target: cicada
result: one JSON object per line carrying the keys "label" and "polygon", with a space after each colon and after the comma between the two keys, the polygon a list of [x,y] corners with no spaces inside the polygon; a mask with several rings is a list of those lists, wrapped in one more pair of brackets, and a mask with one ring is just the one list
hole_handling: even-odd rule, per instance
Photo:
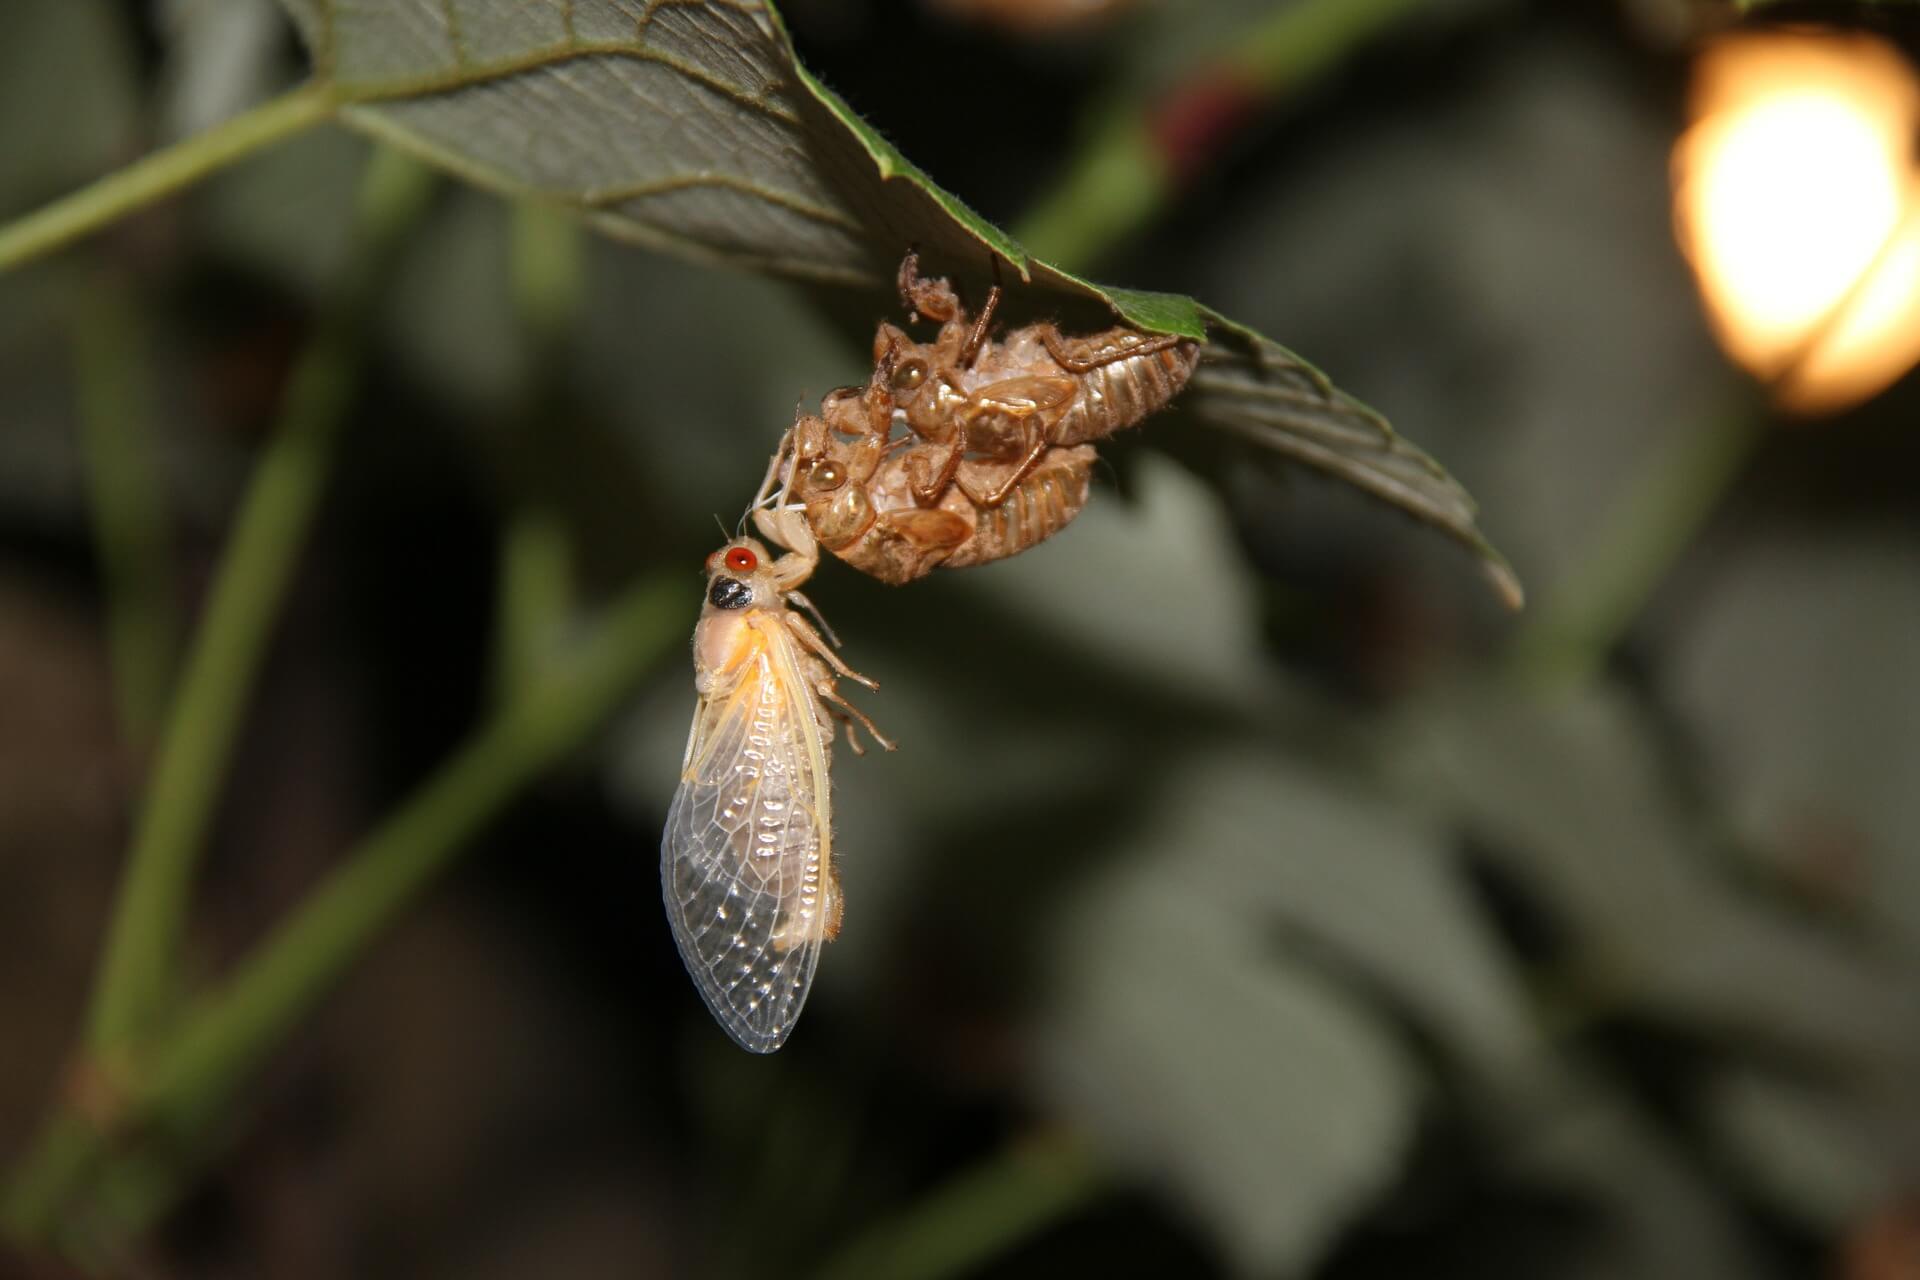
{"label": "cicada", "polygon": [[692,640],[697,708],[662,842],[663,895],[674,938],[697,988],[718,1022],[744,1049],[769,1053],[784,1043],[805,1004],[822,947],[839,933],[843,904],[834,858],[829,765],[837,725],[844,724],[856,751],[855,722],[887,750],[893,745],[836,690],[840,676],[874,689],[877,684],[848,667],[801,610],[817,613],[799,589],[817,566],[817,553],[797,512],[767,509],[756,500],[755,519],[793,550],[775,560],[756,538],[736,538],[707,557],[707,597]]}

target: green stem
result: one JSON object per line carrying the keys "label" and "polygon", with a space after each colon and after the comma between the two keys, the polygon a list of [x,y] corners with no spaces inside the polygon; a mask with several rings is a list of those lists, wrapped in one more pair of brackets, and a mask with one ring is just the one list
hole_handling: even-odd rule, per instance
{"label": "green stem", "polygon": [[1696,430],[1675,435],[1667,448],[1659,452],[1597,543],[1599,551],[1555,590],[1516,641],[1510,661],[1520,678],[1552,687],[1574,687],[1592,679],[1714,510],[1751,454],[1762,421],[1759,407],[1746,398],[1721,410]]}
{"label": "green stem", "polygon": [[153,1070],[133,1095],[136,1113],[159,1122],[229,1093],[429,881],[520,790],[579,744],[685,630],[679,583],[656,578],[633,589],[611,609],[581,653],[498,714],[413,797],[348,855],[345,861],[253,955],[231,981],[208,997],[153,1059]]}
{"label": "green stem", "polygon": [[1082,270],[1147,223],[1169,202],[1175,186],[1172,172],[1157,149],[1143,110],[1133,107],[1120,109],[1099,122],[1090,136],[1075,149],[1075,159],[1060,182],[1037,200],[1012,230],[1016,239],[1036,256],[1072,272]]}
{"label": "green stem", "polygon": [[530,495],[517,501],[502,530],[495,683],[496,697],[504,704],[525,693],[546,666],[572,607],[572,555],[566,524],[549,505]]}
{"label": "green stem", "polygon": [[[1159,97],[1112,103],[1094,124],[1073,165],[1054,189],[1040,198],[1015,229],[1015,237],[1036,255],[1069,270],[1081,270],[1153,219],[1178,194],[1179,177],[1153,133],[1153,119],[1165,102]],[[1418,0],[1296,0],[1236,32],[1233,39],[1195,60],[1179,80],[1262,101],[1275,98],[1326,73],[1422,2]]]}
{"label": "green stem", "polygon": [[170,991],[191,881],[249,689],[329,467],[335,438],[349,404],[361,357],[361,312],[376,287],[405,228],[411,224],[431,187],[424,169],[383,149],[368,167],[358,224],[362,237],[341,292],[292,374],[283,415],[256,465],[166,724],[106,942],[101,973],[88,1023],[88,1045],[100,1069],[119,1071],[137,1040],[151,1028]]}
{"label": "green stem", "polygon": [[585,245],[581,223],[569,212],[542,202],[521,199],[512,206],[511,281],[517,312],[531,342],[537,347],[551,348],[562,340],[578,315],[585,293]]}
{"label": "green stem", "polygon": [[99,1127],[73,1110],[60,1110],[47,1121],[32,1152],[12,1175],[0,1200],[0,1223],[15,1242],[22,1244],[48,1241],[67,1195],[94,1171],[103,1152]]}
{"label": "green stem", "polygon": [[585,296],[584,242],[579,222],[560,210],[532,201],[519,201],[513,209],[511,253],[512,290],[532,366],[531,392],[518,413],[508,451],[517,487],[502,536],[495,663],[495,692],[503,701],[521,693],[537,676],[571,613],[573,597],[572,550],[565,521],[545,498],[544,477],[552,464],[553,434],[548,418],[566,402],[558,374],[562,346]]}
{"label": "green stem", "polygon": [[[522,788],[579,745],[686,629],[682,584],[662,578],[640,584],[613,606],[580,652],[491,720],[409,800],[346,855],[342,863],[242,965],[234,976],[202,998],[144,1060],[149,1069],[129,1081],[113,1133],[66,1110],[56,1115],[0,1200],[0,1220],[18,1240],[60,1238],[63,1213],[85,1186],[111,1184],[110,1141],[156,1134],[182,1150],[144,1175],[150,1183],[112,1225],[119,1231],[138,1230],[173,1197],[165,1170],[191,1166],[221,1105],[366,949],[371,942]],[[100,1241],[74,1240],[69,1247],[98,1247]],[[136,1164],[143,1156],[136,1149],[123,1158]]]}
{"label": "green stem", "polygon": [[168,541],[163,478],[150,436],[152,396],[144,340],[136,305],[123,281],[103,271],[89,280],[77,301],[72,330],[79,429],[101,571],[118,714],[123,734],[137,749],[146,750],[160,722],[172,673],[179,623]]}
{"label": "green stem", "polygon": [[916,1202],[908,1211],[861,1235],[819,1271],[820,1280],[941,1280],[969,1273],[1089,1202],[1105,1188],[1105,1178],[1089,1154],[1075,1141],[1058,1135],[1017,1143]]}
{"label": "green stem", "polygon": [[0,229],[0,273],[44,255],[123,216],[181,190],[222,167],[330,118],[336,108],[332,89],[323,83],[309,83],[260,105],[209,130],[155,152]]}
{"label": "green stem", "polygon": [[1313,0],[1285,6],[1249,29],[1225,51],[1226,66],[1237,69],[1249,82],[1279,90],[1296,86],[1344,61],[1353,51],[1423,4],[1425,0]]}

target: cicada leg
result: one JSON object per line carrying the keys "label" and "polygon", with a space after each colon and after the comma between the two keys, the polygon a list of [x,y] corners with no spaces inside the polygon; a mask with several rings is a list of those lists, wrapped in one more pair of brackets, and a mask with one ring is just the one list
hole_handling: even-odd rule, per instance
{"label": "cicada leg", "polygon": [[1002,289],[999,277],[999,259],[993,256],[990,261],[994,279],[982,309],[960,350],[959,363],[971,367],[989,335],[992,322],[1002,296]]}
{"label": "cicada leg", "polygon": [[905,461],[910,492],[918,504],[930,507],[937,503],[941,495],[954,480],[965,454],[967,443],[964,432],[956,432],[946,457],[930,478],[924,453],[913,453]]}
{"label": "cicada leg", "polygon": [[841,930],[844,912],[844,896],[836,868],[830,861],[825,868],[823,924],[822,931],[824,941],[830,942],[836,940]]}
{"label": "cicada leg", "polygon": [[983,508],[995,508],[1001,505],[1035,469],[1040,463],[1049,446],[1048,434],[1039,422],[1025,419],[1022,425],[1026,435],[1025,446],[1021,456],[1012,469],[998,485],[983,492],[976,492],[963,469],[956,471],[955,481],[968,499]]}
{"label": "cicada leg", "polygon": [[805,618],[795,614],[787,614],[786,622],[805,646],[820,657],[839,676],[850,679],[869,689],[878,690],[878,682],[851,669]]}
{"label": "cicada leg", "polygon": [[773,566],[776,585],[787,594],[811,577],[818,567],[820,553],[819,544],[808,522],[804,505],[781,505],[776,507],[758,506],[752,510],[752,520],[758,532],[769,541],[787,550],[789,554],[780,557]]}
{"label": "cicada leg", "polygon": [[797,589],[786,592],[785,599],[791,606],[802,609],[808,614],[831,646],[836,649],[842,647],[840,639],[813,602],[803,593]]}
{"label": "cicada leg", "polygon": [[1111,348],[1093,347],[1084,339],[1066,339],[1053,324],[1043,323],[1035,326],[1034,331],[1051,358],[1064,370],[1076,375],[1089,373],[1104,366],[1137,356],[1151,355],[1176,346],[1187,340],[1177,335],[1138,335],[1138,339]]}
{"label": "cicada leg", "polygon": [[877,682],[855,671],[846,664],[804,617],[796,613],[787,613],[784,620],[804,647],[825,662],[830,670],[815,681],[814,690],[831,717],[847,725],[849,743],[856,754],[864,754],[864,748],[852,731],[852,722],[857,722],[884,750],[893,751],[897,745],[882,733],[865,714],[843,697],[837,689],[836,676],[848,678],[870,689],[878,689]]}
{"label": "cicada leg", "polygon": [[919,275],[917,249],[909,249],[903,258],[897,273],[897,285],[902,302],[908,311],[944,324],[965,315],[957,295],[944,277],[928,280]]}
{"label": "cicada leg", "polygon": [[830,677],[823,677],[816,687],[817,694],[826,704],[827,714],[836,722],[844,727],[848,745],[855,755],[864,757],[865,747],[854,731],[856,721],[884,750],[893,751],[897,744],[882,734],[865,714],[839,694]]}

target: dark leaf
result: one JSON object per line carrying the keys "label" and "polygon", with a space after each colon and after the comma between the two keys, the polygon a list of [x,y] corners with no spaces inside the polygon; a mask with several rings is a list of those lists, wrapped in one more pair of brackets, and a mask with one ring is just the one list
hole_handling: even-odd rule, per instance
{"label": "dark leaf", "polygon": [[1261,447],[1337,476],[1447,532],[1481,555],[1505,601],[1519,604],[1518,580],[1475,529],[1472,502],[1437,465],[1292,353],[1186,297],[1102,287],[1039,261],[931,180],[802,67],[776,11],[757,0],[575,0],[571,3],[500,4],[479,0],[393,0],[381,6],[342,5],[335,0],[284,0],[304,34],[319,73],[339,90],[343,119],[487,187],[564,202],[607,233],[684,256],[809,280],[869,287],[883,285],[910,244],[944,269],[977,272],[991,259],[1040,289],[1097,300],[1141,329],[1207,340],[1213,365],[1184,400],[1192,419],[1237,433]]}

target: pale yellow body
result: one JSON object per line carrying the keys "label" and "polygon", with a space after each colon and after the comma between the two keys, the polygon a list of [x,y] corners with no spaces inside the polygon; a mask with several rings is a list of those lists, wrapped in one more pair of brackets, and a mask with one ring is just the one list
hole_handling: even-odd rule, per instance
{"label": "pale yellow body", "polygon": [[829,763],[837,719],[865,719],[842,701],[834,684],[839,673],[856,679],[794,606],[807,604],[795,588],[811,572],[812,560],[795,554],[771,562],[762,544],[743,538],[709,557],[709,595],[693,637],[694,682],[699,701],[662,843],[663,892],[675,939],[697,988],[719,1022],[744,1048],[769,1053],[783,1043],[805,1002],[822,945],[838,934],[842,906],[833,859]]}

